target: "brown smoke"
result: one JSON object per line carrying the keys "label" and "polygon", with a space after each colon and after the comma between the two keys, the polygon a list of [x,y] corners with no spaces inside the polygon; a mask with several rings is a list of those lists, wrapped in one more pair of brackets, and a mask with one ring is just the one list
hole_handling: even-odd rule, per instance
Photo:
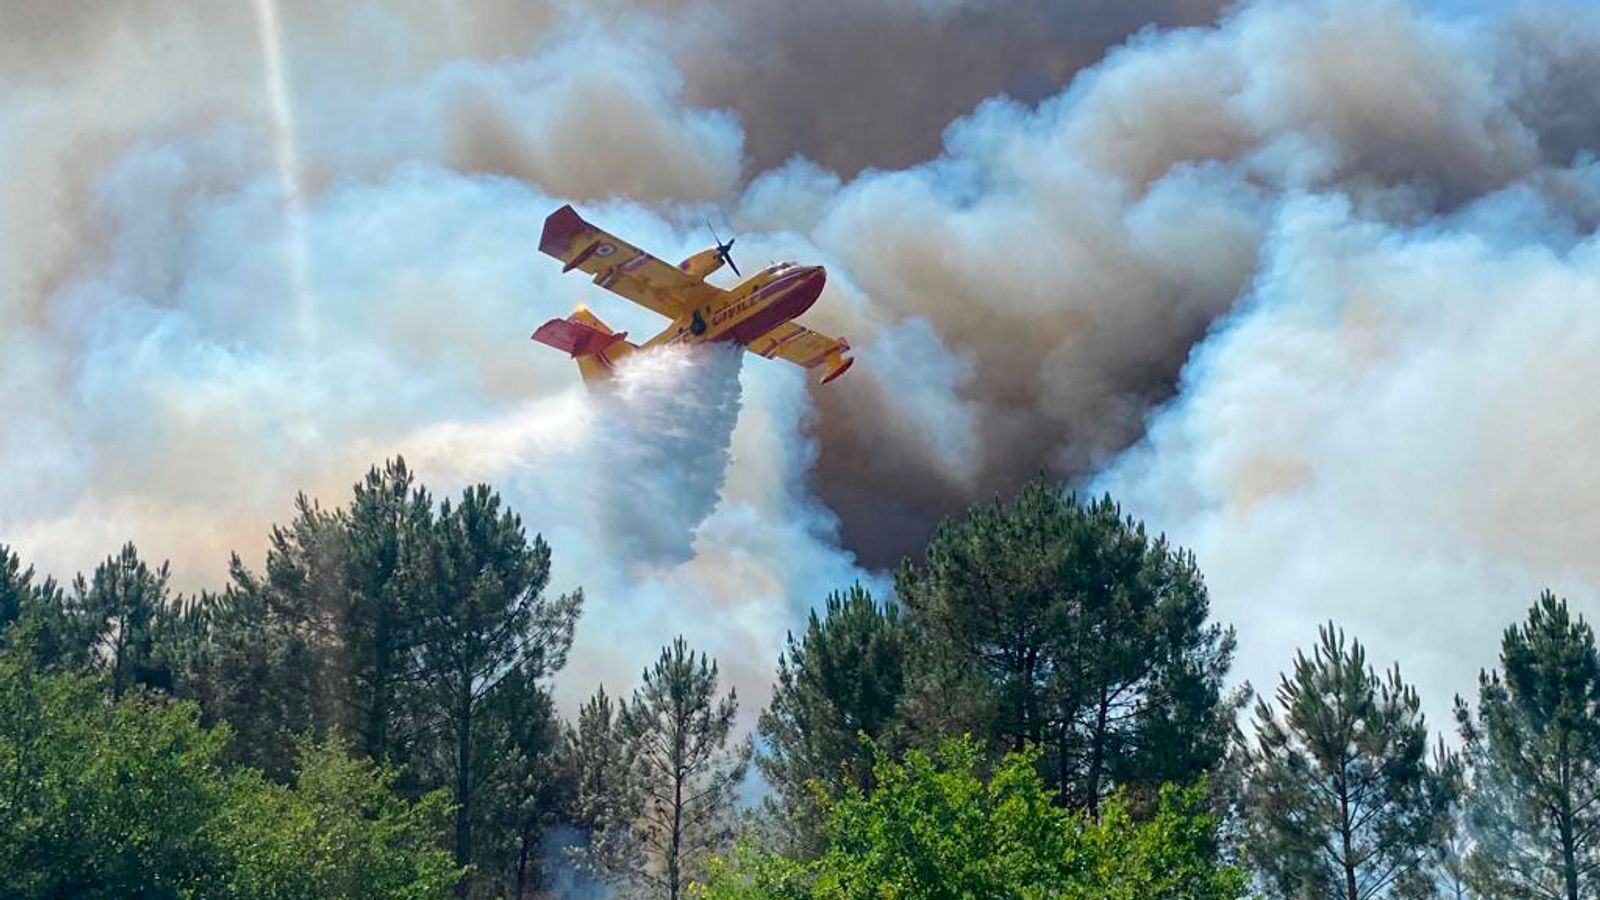
{"label": "brown smoke", "polygon": [[1223,0],[1152,0],[1130,4],[1097,0],[982,0],[920,3],[885,0],[827,0],[802,4],[781,0],[728,0],[701,5],[683,32],[690,51],[681,56],[692,102],[736,111],[747,132],[749,157],[758,170],[800,155],[848,176],[866,168],[902,168],[935,155],[947,124],[986,98],[1004,95],[1030,104],[1058,92],[1078,70],[1098,60],[1107,49],[1142,28],[1196,25],[1212,21],[1224,5]]}
{"label": "brown smoke", "polygon": [[1143,433],[1145,416],[1172,393],[1189,350],[1249,287],[1275,206],[1297,192],[1329,192],[1347,197],[1366,215],[1403,225],[1452,214],[1514,184],[1529,186],[1582,221],[1594,221],[1593,197],[1580,168],[1564,169],[1595,138],[1581,114],[1592,102],[1574,92],[1593,66],[1589,49],[1600,28],[1558,29],[1551,18],[1528,12],[1499,32],[1427,17],[1401,3],[1369,0],[1350,4],[1259,3],[1242,9],[1217,27],[1137,39],[1082,76],[1070,91],[1034,109],[994,104],[952,127],[946,156],[909,172],[862,176],[814,213],[816,242],[841,260],[881,321],[927,318],[950,351],[973,360],[971,378],[961,388],[979,444],[975,466],[960,479],[918,449],[929,422],[903,424],[892,392],[880,389],[818,392],[823,442],[816,489],[843,517],[846,542],[871,565],[886,565],[915,549],[939,517],[1043,470],[1072,481],[1090,475]]}
{"label": "brown smoke", "polygon": [[[300,488],[336,500],[365,464],[440,434],[512,434],[489,460],[448,443],[437,468],[514,486],[530,521],[613,595],[615,617],[643,592],[664,630],[682,597],[746,595],[732,634],[769,634],[773,607],[794,608],[911,550],[937,518],[1042,470],[1080,480],[1100,469],[1146,432],[1146,420],[1167,399],[1209,399],[1198,420],[1180,419],[1163,460],[1177,460],[1129,492],[1153,493],[1170,476],[1177,506],[1225,472],[1230,515],[1317,481],[1323,461],[1270,447],[1231,455],[1227,441],[1289,418],[1247,395],[1208,394],[1215,355],[1189,360],[1197,341],[1252,312],[1240,298],[1274,297],[1278,314],[1294,319],[1298,294],[1344,289],[1342,260],[1372,260],[1373,281],[1403,265],[1382,249],[1328,253],[1281,287],[1283,248],[1337,243],[1360,229],[1320,227],[1283,211],[1308,196],[1336,204],[1352,222],[1463,235],[1485,245],[1570,253],[1600,218],[1595,168],[1600,25],[1587,16],[1531,10],[1469,22],[1426,13],[1399,0],[1246,3],[1211,25],[1216,3],[1050,4],[1042,0],[283,3],[286,71],[296,122],[311,297],[298,297],[287,271],[285,208],[273,139],[285,128],[268,102],[255,19],[247,4],[7,3],[0,20],[0,535],[58,575],[92,562],[125,538],[213,584],[226,547],[252,555]],[[850,336],[860,363],[848,379],[815,394],[810,417],[794,371],[752,359],[725,490],[694,537],[694,560],[654,571],[635,571],[609,553],[607,527],[583,496],[594,484],[527,461],[561,440],[569,361],[537,352],[525,336],[572,301],[599,297],[536,250],[540,219],[564,201],[669,259],[706,246],[701,218],[720,209],[739,232],[742,264],[794,257],[829,267],[829,290],[807,323]],[[1388,332],[1365,303],[1337,304],[1339,337],[1381,356]],[[603,312],[619,329],[660,325],[650,316],[610,299]],[[295,337],[294,309],[313,311],[320,337],[309,345]],[[554,423],[518,431],[518,403],[549,412]],[[1405,286],[1366,291],[1379,306]],[[1222,560],[1217,583],[1239,583]]]}

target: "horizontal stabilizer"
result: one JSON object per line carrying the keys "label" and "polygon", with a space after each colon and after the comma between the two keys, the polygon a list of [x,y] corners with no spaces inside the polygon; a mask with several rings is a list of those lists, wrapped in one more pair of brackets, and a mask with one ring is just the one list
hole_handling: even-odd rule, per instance
{"label": "horizontal stabilizer", "polygon": [[576,358],[600,354],[626,338],[626,332],[611,333],[583,322],[557,318],[546,322],[531,335],[532,339],[567,353]]}

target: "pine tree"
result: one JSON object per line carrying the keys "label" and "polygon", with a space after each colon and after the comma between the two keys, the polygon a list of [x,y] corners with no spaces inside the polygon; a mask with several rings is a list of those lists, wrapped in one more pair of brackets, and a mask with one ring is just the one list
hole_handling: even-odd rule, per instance
{"label": "pine tree", "polygon": [[114,699],[122,696],[131,686],[140,685],[169,689],[173,686],[171,668],[161,656],[160,638],[174,614],[169,593],[170,570],[166,562],[154,570],[141,560],[134,545],[130,543],[97,566],[89,580],[80,575],[75,581],[71,608],[77,621],[83,645],[87,647],[93,664],[105,674]]}
{"label": "pine tree", "polygon": [[1311,658],[1298,652],[1292,675],[1284,675],[1277,692],[1277,710],[1264,699],[1257,704],[1245,799],[1249,852],[1260,874],[1285,897],[1338,897],[1345,900],[1431,895],[1433,884],[1426,877],[1430,851],[1450,835],[1455,779],[1450,771],[1429,765],[1427,729],[1416,692],[1402,681],[1397,667],[1381,677],[1367,664],[1364,648],[1330,625],[1321,629]]}
{"label": "pine tree", "polygon": [[622,706],[614,703],[602,687],[580,707],[575,725],[568,726],[563,751],[562,774],[572,787],[568,805],[568,820],[583,834],[577,864],[587,875],[616,884],[628,882],[643,868],[642,853],[632,827],[643,811],[643,800],[626,744]]}
{"label": "pine tree", "polygon": [[337,625],[344,596],[345,530],[339,513],[324,509],[302,494],[294,499],[295,516],[288,525],[272,527],[263,573],[253,573],[236,554],[230,559],[230,583],[223,593],[205,598],[208,637],[193,689],[209,719],[228,721],[241,736],[232,749],[239,760],[285,778],[294,768],[295,735],[330,736],[349,707],[337,660],[342,656]]}
{"label": "pine tree", "polygon": [[31,565],[23,569],[21,558],[6,545],[0,544],[0,646],[10,646],[29,657],[33,668],[41,670],[82,668],[87,665],[87,649],[82,645],[68,614],[66,594],[52,577],[35,582],[35,570]]}
{"label": "pine tree", "polygon": [[527,660],[506,676],[490,697],[484,718],[484,754],[488,767],[486,790],[481,791],[480,815],[474,857],[481,872],[498,876],[498,895],[522,900],[545,885],[540,851],[547,828],[568,802],[571,785],[561,778],[563,733],[546,680],[549,674],[538,660]]}
{"label": "pine tree", "polygon": [[1457,697],[1457,718],[1474,774],[1466,821],[1475,844],[1469,862],[1470,881],[1481,895],[1575,899],[1600,893],[1600,661],[1591,627],[1580,617],[1574,620],[1565,601],[1546,591],[1529,611],[1526,621],[1505,631],[1500,658],[1501,670],[1480,675],[1478,715],[1474,719],[1464,701]]}
{"label": "pine tree", "polygon": [[32,565],[23,570],[20,557],[4,544],[0,544],[0,636],[4,635],[5,630],[22,615],[25,608],[33,603],[37,589],[33,583],[34,571]]}
{"label": "pine tree", "polygon": [[879,605],[861,585],[827,597],[821,618],[812,610],[803,637],[787,636],[787,650],[780,657],[772,701],[760,719],[759,729],[767,745],[755,762],[777,795],[776,820],[800,846],[815,849],[819,819],[813,784],[819,784],[835,796],[849,785],[869,794],[873,786],[873,746],[892,752],[889,730],[895,723],[904,686],[906,638],[896,605]]}
{"label": "pine tree", "polygon": [[226,721],[236,734],[227,751],[231,761],[260,769],[279,781],[292,776],[298,734],[322,734],[314,711],[316,660],[321,658],[320,644],[312,642],[299,623],[282,617],[268,598],[268,591],[247,572],[236,557],[232,561],[233,584],[220,594],[202,594],[190,613],[200,619],[203,638],[180,678],[180,694],[199,703],[207,725]]}
{"label": "pine tree", "polygon": [[447,743],[442,766],[449,779],[456,808],[454,846],[456,862],[464,867],[473,861],[473,825],[476,820],[478,792],[492,770],[483,754],[489,730],[484,719],[488,702],[509,676],[533,659],[551,673],[563,666],[581,604],[581,594],[548,599],[542,595],[550,576],[550,549],[540,536],[528,541],[518,515],[503,508],[501,497],[483,484],[465,490],[458,504],[443,503],[439,512],[424,581],[429,593],[419,618],[422,675],[430,708],[421,713],[437,724]]}
{"label": "pine tree", "polygon": [[690,651],[681,635],[661,653],[623,714],[623,727],[645,801],[638,835],[648,861],[640,875],[657,896],[680,900],[706,854],[724,845],[731,836],[731,814],[734,792],[746,773],[753,747],[748,739],[728,747],[738,705],[733,691],[718,699],[718,667],[704,655]]}
{"label": "pine tree", "polygon": [[348,688],[341,692],[349,730],[366,756],[404,766],[409,756],[409,743],[420,723],[406,722],[419,678],[419,631],[426,586],[418,582],[425,568],[434,526],[432,500],[426,491],[417,487],[402,458],[372,468],[354,489],[351,504],[338,518],[343,534],[342,596],[334,626]]}
{"label": "pine tree", "polygon": [[[987,729],[993,743],[1012,751],[1039,744],[1047,748],[1043,772],[1063,803],[1093,812],[1113,785],[1152,793],[1164,782],[1193,780],[1224,756],[1240,698],[1227,697],[1222,687],[1234,648],[1233,630],[1208,622],[1209,599],[1193,556],[1147,535],[1142,525],[1124,516],[1109,497],[1085,505],[1041,480],[1029,484],[1011,502],[982,505],[937,529],[921,565],[905,564],[896,576],[897,593],[910,611],[917,644],[907,722],[936,742],[943,731]],[[965,724],[949,721],[949,709],[974,711],[983,718]],[[957,691],[964,687],[981,694],[963,697]],[[972,686],[971,674],[981,675],[985,682]]]}
{"label": "pine tree", "polygon": [[329,510],[300,494],[290,524],[272,528],[264,572],[257,576],[235,556],[230,567],[232,584],[223,594],[207,598],[209,639],[203,663],[208,681],[203,690],[203,707],[259,740],[241,743],[240,757],[277,775],[287,773],[292,762],[293,735],[342,733],[365,755],[400,767],[408,793],[419,794],[418,774],[408,766],[415,741],[431,738],[431,722],[419,719],[419,619],[428,588],[423,584],[435,535],[431,497],[415,483],[402,458],[371,469],[354,487],[350,507]]}
{"label": "pine tree", "polygon": [[[430,738],[431,722],[418,719],[420,681],[420,618],[430,588],[425,582],[436,535],[431,497],[415,483],[402,458],[371,469],[354,487],[350,507],[328,510],[302,495],[295,499],[295,516],[287,526],[273,527],[263,576],[250,572],[235,556],[230,589],[210,601],[214,646],[208,663],[214,677],[208,709],[228,708],[224,716],[242,732],[277,735],[262,752],[247,751],[245,758],[274,772],[286,772],[290,763],[288,735],[344,733],[364,755],[401,767],[409,792],[418,792],[417,773],[408,767],[415,741]],[[239,717],[267,716],[259,723]]]}

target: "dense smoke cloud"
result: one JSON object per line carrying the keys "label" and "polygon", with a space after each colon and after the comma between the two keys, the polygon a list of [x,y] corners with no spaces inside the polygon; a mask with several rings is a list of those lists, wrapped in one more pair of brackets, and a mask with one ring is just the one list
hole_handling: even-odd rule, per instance
{"label": "dense smoke cloud", "polygon": [[[817,198],[818,182],[800,166],[791,198],[774,185],[753,186],[763,208],[809,211],[816,244],[840,260],[881,320],[926,316],[951,354],[971,361],[960,396],[983,440],[961,467],[931,464],[919,441],[927,422],[904,423],[888,392],[866,389],[823,395],[822,496],[844,516],[846,540],[877,565],[913,551],[937,515],[974,496],[1007,489],[1040,468],[1071,479],[1093,472],[1140,434],[1151,405],[1169,396],[1189,349],[1235,303],[1257,271],[1261,246],[1285,199],[1306,192],[1346,197],[1365,218],[1422,228],[1507,186],[1520,185],[1566,210],[1579,230],[1594,226],[1594,198],[1572,165],[1589,137],[1571,117],[1593,101],[1564,101],[1587,70],[1597,28],[1593,18],[1567,18],[1559,31],[1552,11],[1530,12],[1495,26],[1431,18],[1398,1],[1348,4],[1254,4],[1212,28],[1140,36],[1035,110],[996,100],[950,128],[942,158],[911,170],[859,178]],[[887,419],[893,442],[859,425]]]}
{"label": "dense smoke cloud", "polygon": [[797,155],[848,175],[865,167],[894,168],[915,164],[935,154],[946,125],[987,97],[1003,95],[1030,104],[1058,92],[1076,71],[1097,61],[1106,48],[1147,26],[1197,25],[1211,21],[1225,4],[1219,0],[1146,0],[1130,3],[1077,0],[828,0],[799,4],[778,0],[721,0],[697,5],[671,37],[673,52],[687,73],[690,99],[699,104],[735,110],[748,133],[752,162],[762,170]]}
{"label": "dense smoke cloud", "polygon": [[[1574,241],[1571,218],[1517,189],[1482,201],[1443,229],[1405,230],[1359,219],[1346,200],[1308,197],[1286,204],[1274,228],[1264,269],[1242,314],[1195,352],[1181,399],[1157,419],[1147,440],[1100,481],[1135,511],[1165,525],[1203,560],[1221,615],[1239,622],[1244,675],[1270,686],[1292,642],[1305,643],[1318,619],[1343,623],[1369,644],[1377,660],[1400,660],[1438,717],[1454,692],[1466,693],[1475,669],[1494,661],[1501,629],[1522,614],[1546,585],[1593,614],[1600,599],[1600,567],[1591,549],[1600,537],[1600,486],[1582,449],[1600,437],[1600,414],[1589,401],[1600,349],[1600,241]],[[1600,170],[1586,176],[1600,190]]]}
{"label": "dense smoke cloud", "polygon": [[[718,383],[715,403],[685,408],[674,392],[705,400],[703,388],[657,366],[634,392],[663,404],[617,408],[576,388],[570,362],[528,345],[525,334],[587,292],[535,253],[541,217],[566,198],[664,256],[699,249],[704,206],[738,196],[746,171],[799,152],[846,170],[921,156],[947,121],[985,93],[1029,83],[1037,96],[1145,18],[1133,13],[1095,14],[1060,47],[1040,40],[1038,9],[1021,3],[879,5],[850,12],[849,27],[800,49],[789,18],[737,4],[475,4],[471,10],[423,1],[348,7],[285,1],[275,13],[283,34],[263,34],[251,4],[196,6],[163,1],[60,3],[8,4],[0,48],[8,92],[1,109],[0,326],[5,336],[0,537],[58,575],[86,567],[130,536],[149,556],[172,558],[184,588],[216,586],[230,550],[252,560],[298,490],[337,504],[367,464],[400,452],[441,493],[478,478],[494,481],[556,548],[557,588],[584,585],[590,597],[572,691],[609,677],[622,690],[655,643],[691,630],[758,702],[786,622],[829,590],[869,576],[839,547],[836,518],[808,495],[813,418],[797,372],[752,369]],[[881,377],[864,391],[913,390],[900,403],[927,420],[964,404],[953,392],[968,376],[924,321],[883,322]],[[900,77],[959,46],[971,47],[964,95],[952,70],[911,116]],[[757,221],[741,247],[815,254],[808,238]],[[952,430],[930,458],[942,468],[973,456],[972,439]],[[282,55],[288,108],[275,108],[265,55],[271,41]],[[654,324],[649,314],[613,305],[606,317],[641,334]],[[649,442],[676,413],[697,443]],[[828,303],[868,325],[870,301],[860,296]],[[820,88],[848,70],[863,74],[849,98]],[[1206,8],[1156,3],[1150,14],[1186,21]],[[844,132],[811,129],[845,107],[855,126]],[[292,140],[299,171],[285,172],[274,138]],[[714,99],[731,84],[742,85],[727,112]],[[739,407],[735,383],[761,402]],[[603,203],[616,195],[651,207]]]}
{"label": "dense smoke cloud", "polygon": [[[1142,23],[1206,23],[1216,3],[1058,4],[1020,0],[827,3],[801,19],[778,3],[514,3],[284,4],[279,14],[292,121],[271,105],[256,18],[247,5],[23,2],[0,12],[0,211],[1,538],[57,575],[87,566],[129,536],[150,556],[171,557],[186,588],[215,585],[230,549],[253,559],[299,489],[337,504],[366,465],[399,452],[440,492],[489,479],[555,547],[556,587],[589,593],[569,690],[625,689],[652,648],[680,630],[717,655],[755,706],[787,623],[825,593],[913,551],[938,518],[1040,471],[1109,488],[1199,552],[1223,617],[1241,625],[1244,675],[1262,682],[1329,615],[1425,671],[1430,695],[1464,684],[1502,624],[1544,579],[1582,599],[1598,589],[1582,558],[1588,503],[1578,456],[1584,418],[1555,389],[1582,372],[1596,260],[1599,21],[1541,7],[1498,18],[1444,19],[1395,0],[1245,4],[1210,26],[1135,32]],[[614,326],[645,336],[660,320],[565,276],[535,249],[542,216],[571,199],[593,220],[672,260],[705,246],[708,215],[737,228],[741,264],[789,257],[828,265],[829,288],[807,323],[850,336],[860,361],[847,380],[811,393],[793,369],[754,359],[733,371],[649,360],[620,400],[584,393],[569,360],[527,342],[532,327],[586,299]],[[1442,609],[1475,658],[1424,649]],[[277,133],[295,137],[299,172],[280,172]]]}
{"label": "dense smoke cloud", "polygon": [[[1154,419],[1147,439],[1094,482],[1198,552],[1223,618],[1240,623],[1240,675],[1270,687],[1294,645],[1308,642],[1315,622],[1333,619],[1367,642],[1382,665],[1399,659],[1439,723],[1454,692],[1468,692],[1477,668],[1494,663],[1501,631],[1548,585],[1593,615],[1600,587],[1591,547],[1596,537],[1594,481],[1578,448],[1592,441],[1596,418],[1583,399],[1600,343],[1600,244],[1594,236],[1600,191],[1591,103],[1570,91],[1595,58],[1600,20],[1530,10],[1493,31],[1458,28],[1377,3],[1320,14],[1268,9],[1241,15],[1231,28],[1242,46],[1298,47],[1247,69],[1276,79],[1237,94],[1270,123],[1305,119],[1314,129],[1259,140],[1234,164],[1281,185],[1251,290],[1230,317],[1191,354],[1176,400]],[[1380,40],[1382,50],[1342,75],[1294,76],[1292,68],[1343,56],[1360,41]]]}

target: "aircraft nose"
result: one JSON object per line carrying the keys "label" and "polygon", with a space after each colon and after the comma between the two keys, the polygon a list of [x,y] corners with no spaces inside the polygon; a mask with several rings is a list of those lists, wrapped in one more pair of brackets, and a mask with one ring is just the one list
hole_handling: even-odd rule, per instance
{"label": "aircraft nose", "polygon": [[825,270],[820,266],[807,266],[798,274],[792,284],[790,295],[793,299],[792,303],[797,304],[795,315],[809,308],[820,297],[826,278]]}

